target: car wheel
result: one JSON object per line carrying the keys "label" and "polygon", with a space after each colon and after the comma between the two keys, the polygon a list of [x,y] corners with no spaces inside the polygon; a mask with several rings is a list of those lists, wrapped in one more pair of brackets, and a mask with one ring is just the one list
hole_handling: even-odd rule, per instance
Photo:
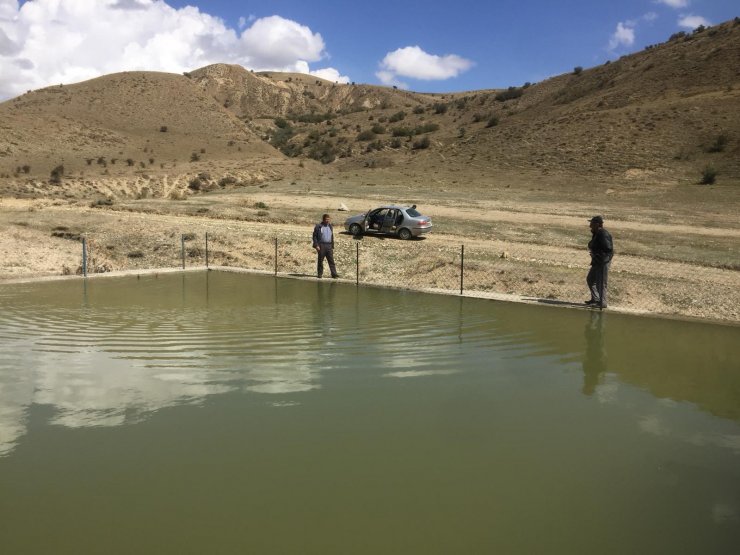
{"label": "car wheel", "polygon": [[350,234],[354,236],[360,236],[362,233],[362,229],[360,225],[356,223],[354,223],[350,225],[349,230]]}
{"label": "car wheel", "polygon": [[407,240],[411,238],[412,234],[410,230],[406,228],[403,228],[399,230],[398,234],[399,238],[403,240]]}

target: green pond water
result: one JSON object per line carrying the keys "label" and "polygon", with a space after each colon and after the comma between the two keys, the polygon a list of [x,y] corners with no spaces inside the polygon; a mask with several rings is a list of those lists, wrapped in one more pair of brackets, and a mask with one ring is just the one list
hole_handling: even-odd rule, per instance
{"label": "green pond water", "polygon": [[0,290],[0,553],[420,553],[650,553],[740,553],[740,328],[735,328],[368,288],[327,281],[310,282],[259,276],[206,272],[3,286]]}

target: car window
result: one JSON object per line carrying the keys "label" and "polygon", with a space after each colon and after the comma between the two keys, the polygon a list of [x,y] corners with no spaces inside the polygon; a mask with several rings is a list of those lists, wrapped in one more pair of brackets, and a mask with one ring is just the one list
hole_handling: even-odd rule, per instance
{"label": "car window", "polygon": [[421,215],[422,214],[415,209],[413,208],[408,208],[407,210],[406,208],[406,213],[411,217],[420,217]]}

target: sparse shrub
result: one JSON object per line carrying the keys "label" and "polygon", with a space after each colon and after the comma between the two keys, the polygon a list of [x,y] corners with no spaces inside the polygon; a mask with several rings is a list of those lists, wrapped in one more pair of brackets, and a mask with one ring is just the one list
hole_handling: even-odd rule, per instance
{"label": "sparse shrub", "polygon": [[265,217],[269,215],[269,212],[264,210],[260,210],[255,214],[259,217]]}
{"label": "sparse shrub", "polygon": [[206,149],[205,148],[201,148],[200,151],[201,154],[205,154],[206,153]]}
{"label": "sparse shrub", "polygon": [[686,32],[682,31],[673,34],[669,37],[669,41],[672,41],[680,39],[686,37]]}
{"label": "sparse shrub", "polygon": [[421,134],[433,132],[437,131],[439,129],[439,125],[434,123],[426,123],[428,124],[423,124],[413,129],[413,134]]}
{"label": "sparse shrub", "polygon": [[254,204],[254,208],[266,210],[269,207],[263,202],[261,201]]}
{"label": "sparse shrub", "polygon": [[231,176],[225,176],[220,179],[218,183],[219,187],[224,187],[228,185],[232,185],[237,183],[238,181],[235,177]]}
{"label": "sparse shrub", "polygon": [[466,128],[464,127],[460,127],[458,131],[458,138],[462,138],[464,137],[466,132]]}
{"label": "sparse shrub", "polygon": [[296,157],[302,154],[304,148],[300,144],[294,143],[287,143],[280,148],[280,151],[285,155],[289,157]]}
{"label": "sparse shrub", "polygon": [[116,158],[112,158],[110,161],[111,164],[114,165],[115,165],[118,159]]}
{"label": "sparse shrub", "polygon": [[201,177],[195,177],[190,180],[187,187],[193,191],[200,191],[203,184],[201,179],[199,178]]}
{"label": "sparse shrub", "polygon": [[499,122],[499,118],[497,116],[494,116],[490,117],[486,124],[487,129],[488,128],[492,127],[497,126]]}
{"label": "sparse shrub", "polygon": [[93,158],[87,158],[86,161],[87,165],[90,166],[94,160]]}
{"label": "sparse shrub", "polygon": [[414,150],[425,149],[429,148],[429,147],[431,143],[430,138],[425,136],[417,141],[414,142],[412,147]]}
{"label": "sparse shrub", "polygon": [[154,158],[149,158],[149,164],[152,165],[154,164],[155,160]]}
{"label": "sparse shrub", "polygon": [[127,166],[132,166],[136,163],[135,162],[133,159],[129,158],[127,159],[126,160]]}
{"label": "sparse shrub", "polygon": [[495,95],[495,101],[503,102],[521,97],[523,93],[523,88],[517,87],[510,87],[505,91],[501,91]]}
{"label": "sparse shrub", "polygon": [[278,128],[271,132],[270,137],[270,144],[276,148],[280,148],[286,145],[293,136],[294,132],[293,127],[288,126],[284,128]]}
{"label": "sparse shrub", "polygon": [[282,129],[289,127],[289,124],[287,120],[281,117],[274,118],[274,122],[277,128]]}
{"label": "sparse shrub", "polygon": [[324,164],[328,164],[334,161],[337,155],[337,149],[331,142],[325,141],[320,141],[311,146],[308,156],[311,158],[319,161]]}
{"label": "sparse shrub", "polygon": [[400,111],[392,115],[388,118],[389,123],[394,123],[402,120],[406,118],[406,114],[404,111]]}
{"label": "sparse shrub", "polygon": [[473,122],[476,123],[483,121],[487,116],[484,114],[479,113],[475,113],[473,116]]}
{"label": "sparse shrub", "polygon": [[706,152],[711,153],[716,153],[723,152],[727,144],[728,140],[727,136],[723,134],[719,134],[716,138],[712,144],[707,147]]}
{"label": "sparse shrub", "polygon": [[578,66],[574,67],[573,73],[576,75],[580,75],[582,73],[583,69],[581,66]]}
{"label": "sparse shrub", "polygon": [[434,107],[434,113],[439,115],[444,114],[446,113],[448,109],[448,105],[445,103],[435,103],[433,109]]}
{"label": "sparse shrub", "polygon": [[358,142],[363,141],[370,141],[374,139],[375,139],[376,134],[372,131],[370,130],[366,130],[361,132],[357,135],[356,139]]}
{"label": "sparse shrub", "polygon": [[128,253],[127,252],[127,257],[133,259],[137,259],[144,258],[144,253],[139,250],[135,250],[137,251],[132,251]]}
{"label": "sparse shrub", "polygon": [[23,173],[28,174],[30,173],[30,165],[26,165],[28,164],[24,165],[23,165],[21,169],[22,169]]}
{"label": "sparse shrub", "polygon": [[64,173],[64,165],[59,165],[51,170],[50,175],[50,182],[53,184],[60,184]]}
{"label": "sparse shrub", "polygon": [[401,141],[399,138],[395,138],[390,141],[389,146],[394,149],[397,149],[401,147]]}
{"label": "sparse shrub", "polygon": [[146,165],[142,160],[139,164],[139,165],[141,168],[145,168],[146,166]]}
{"label": "sparse shrub", "polygon": [[713,166],[709,165],[703,169],[701,179],[699,183],[702,184],[714,184],[716,180],[717,172]]}
{"label": "sparse shrub", "polygon": [[702,25],[700,25],[694,29],[693,33],[696,34],[700,33],[706,30],[706,26]]}
{"label": "sparse shrub", "polygon": [[423,114],[425,110],[423,106],[419,105],[418,105],[413,109],[413,113],[419,115],[419,114]]}
{"label": "sparse shrub", "polygon": [[163,133],[168,132],[168,126],[161,126],[159,131]]}
{"label": "sparse shrub", "polygon": [[196,162],[200,160],[200,156],[197,152],[193,152],[192,154],[191,152],[190,161],[192,162]]}
{"label": "sparse shrub", "polygon": [[383,145],[382,141],[378,140],[376,140],[371,142],[367,145],[366,152],[379,151],[383,149]]}
{"label": "sparse shrub", "polygon": [[410,137],[414,135],[413,129],[405,127],[397,127],[392,130],[392,137]]}
{"label": "sparse shrub", "polygon": [[371,129],[372,133],[377,134],[385,134],[386,131],[385,127],[379,124],[374,124]]}

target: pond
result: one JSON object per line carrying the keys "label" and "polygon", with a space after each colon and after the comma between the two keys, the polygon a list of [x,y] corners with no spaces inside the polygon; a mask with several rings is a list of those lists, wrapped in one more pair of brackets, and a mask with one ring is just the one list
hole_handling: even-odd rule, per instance
{"label": "pond", "polygon": [[740,553],[740,328],[369,288],[328,281],[317,282],[218,272],[203,272],[12,285],[0,287],[0,552],[11,553]]}

